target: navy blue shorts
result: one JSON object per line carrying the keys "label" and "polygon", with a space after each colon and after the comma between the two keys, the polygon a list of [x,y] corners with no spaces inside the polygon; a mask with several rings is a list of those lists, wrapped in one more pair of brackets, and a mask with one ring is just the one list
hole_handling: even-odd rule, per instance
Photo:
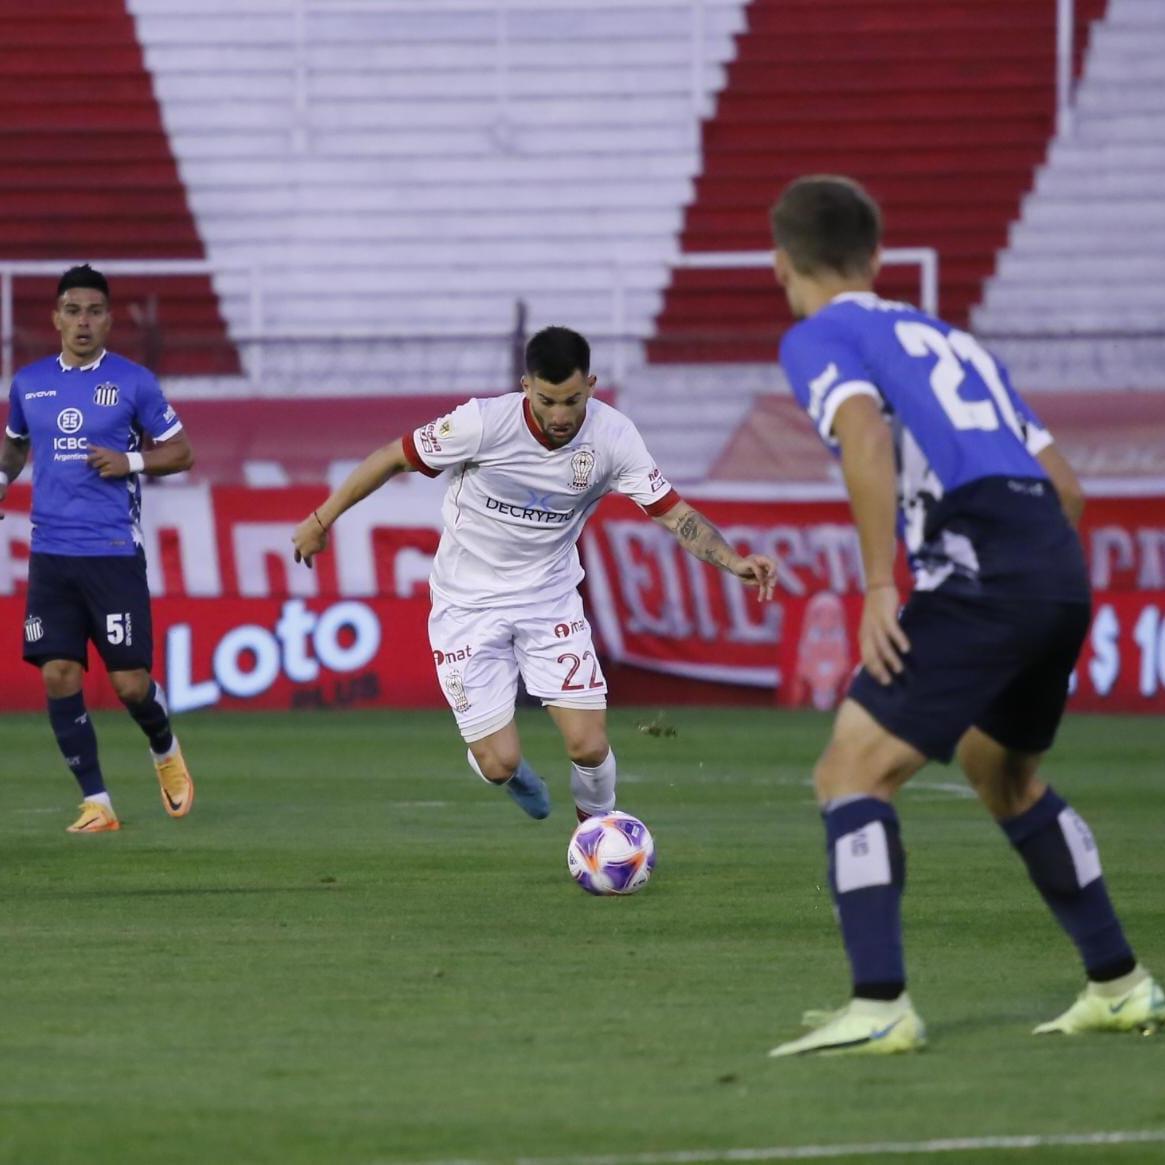
{"label": "navy blue shorts", "polygon": [[108,671],[148,669],[152,668],[152,621],[144,553],[127,556],[67,556],[38,553],[30,555],[23,656],[26,661],[38,666],[52,659],[72,660],[88,666],[88,643],[92,640]]}
{"label": "navy blue shorts", "polygon": [[961,737],[973,725],[1008,749],[1032,753],[1045,752],[1053,742],[1067,700],[1069,680],[1090,625],[1091,605],[1083,602],[969,598],[917,591],[902,610],[901,624],[911,644],[902,675],[884,687],[863,669],[858,672],[848,694],[889,731],[932,759],[949,762]]}

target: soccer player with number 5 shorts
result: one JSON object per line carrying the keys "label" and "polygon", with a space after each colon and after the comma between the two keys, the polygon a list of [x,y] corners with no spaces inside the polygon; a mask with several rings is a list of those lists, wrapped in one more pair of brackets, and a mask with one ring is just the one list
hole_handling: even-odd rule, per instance
{"label": "soccer player with number 5 shorts", "polygon": [[443,506],[443,530],[431,577],[430,640],[438,677],[467,745],[469,766],[490,784],[503,787],[532,818],[545,818],[551,810],[546,784],[523,759],[514,716],[519,673],[529,694],[541,700],[562,735],[571,763],[570,786],[579,820],[613,809],[616,797],[616,762],[606,734],[606,684],[577,588],[584,576],[576,546],[586,520],[604,495],[615,490],[632,498],[690,553],[737,576],[766,599],[772,595],[774,564],[763,556],[740,556],[702,515],[682,501],[654,463],[631,420],[594,398],[589,346],[583,336],[562,326],[539,331],[527,344],[522,392],[469,402],[371,454],[294,532],[295,556],[309,564],[326,547],[328,530],[341,514],[397,474],[408,471],[450,476]]}
{"label": "soccer player with number 5 shorts", "polygon": [[[84,265],[67,270],[59,281],[53,320],[62,342],[61,353],[23,368],[12,378],[5,441],[0,456],[0,502],[34,450],[32,529],[23,656],[42,671],[50,722],[59,747],[82,790],[81,814],[69,828],[71,833],[103,833],[121,829],[99,765],[96,735],[86,708],[82,688],[90,641],[96,646],[116,693],[148,739],[165,811],[172,817],[184,817],[193,805],[194,785],[172,730],[163,690],[152,678],[152,620],[140,527],[141,475],[161,476],[188,469],[194,460],[183,427],[150,370],[105,350],[112,321],[109,286],[102,273]],[[154,447],[142,450],[147,436]]]}
{"label": "soccer player with number 5 shorts", "polygon": [[[1074,527],[1084,503],[1076,477],[999,362],[969,334],[906,304],[881,300],[872,290],[879,263],[881,212],[865,190],[848,179],[827,176],[800,179],[787,188],[771,211],[776,275],[799,322],[784,336],[780,359],[792,387],[825,443],[838,455],[860,541],[866,589],[859,634],[862,661],[813,774],[826,829],[829,883],[852,973],[853,998],[837,1012],[806,1012],[808,1034],[773,1048],[770,1055],[901,1052],[923,1047],[926,1033],[906,991],[900,908],[906,861],[893,796],[927,761],[957,758],[969,782],[1027,868],[1030,878],[1081,957],[1089,982],[1074,1004],[1034,1033],[1154,1030],[1165,1020],[1165,995],[1131,950],[1106,891],[1097,846],[1088,825],[1038,773],[1064,710],[1072,671],[1089,626],[1091,597],[1082,548]],[[914,576],[914,590],[902,609],[894,576],[896,534],[902,538]]]}

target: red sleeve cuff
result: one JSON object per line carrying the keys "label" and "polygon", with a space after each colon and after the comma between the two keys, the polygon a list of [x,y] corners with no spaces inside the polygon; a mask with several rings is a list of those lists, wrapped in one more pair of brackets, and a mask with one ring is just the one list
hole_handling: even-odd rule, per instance
{"label": "red sleeve cuff", "polygon": [[409,431],[402,439],[402,447],[406,459],[415,470],[429,477],[434,478],[439,476],[441,471],[428,466],[423,460],[417,450],[413,433]]}
{"label": "red sleeve cuff", "polygon": [[656,501],[642,507],[645,512],[653,518],[663,516],[683,500],[675,489],[671,488],[664,496]]}

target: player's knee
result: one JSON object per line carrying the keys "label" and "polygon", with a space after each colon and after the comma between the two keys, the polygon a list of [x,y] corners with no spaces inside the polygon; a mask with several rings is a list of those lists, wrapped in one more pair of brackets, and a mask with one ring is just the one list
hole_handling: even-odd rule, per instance
{"label": "player's knee", "polygon": [[43,682],[47,696],[56,699],[72,696],[79,692],[83,685],[83,668],[78,662],[67,660],[52,660],[43,664],[41,669]]}
{"label": "player's knee", "polygon": [[885,799],[891,799],[920,766],[919,762],[887,734],[886,740],[856,739],[836,735],[817,762],[813,774],[814,787],[819,803],[843,796],[875,796]]}
{"label": "player's knee", "polygon": [[494,783],[504,783],[512,777],[521,763],[520,753],[508,750],[491,747],[481,749],[475,748],[471,749],[482,776],[487,780]]}
{"label": "player's knee", "polygon": [[144,670],[136,671],[112,672],[108,675],[112,685],[120,701],[124,704],[137,704],[146,699],[150,689],[150,674]]}
{"label": "player's knee", "polygon": [[584,767],[596,767],[602,764],[610,752],[610,747],[605,730],[600,728],[568,735],[565,740],[566,752],[573,763]]}

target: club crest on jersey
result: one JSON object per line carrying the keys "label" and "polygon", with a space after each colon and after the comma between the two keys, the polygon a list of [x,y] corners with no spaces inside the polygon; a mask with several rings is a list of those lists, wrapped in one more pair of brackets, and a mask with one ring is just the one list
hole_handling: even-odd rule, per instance
{"label": "club crest on jersey", "polygon": [[95,388],[93,400],[94,405],[109,407],[116,406],[119,400],[119,389],[117,385],[108,382],[99,385]]}
{"label": "club crest on jersey", "polygon": [[39,617],[33,616],[26,619],[24,626],[24,636],[26,641],[30,643],[36,642],[43,638],[44,632],[42,620]]}
{"label": "club crest on jersey", "polygon": [[82,428],[84,423],[83,413],[78,409],[70,407],[63,410],[58,414],[57,423],[60,430],[66,434],[74,434]]}
{"label": "club crest on jersey", "polygon": [[591,486],[591,478],[595,465],[595,455],[589,450],[581,449],[572,456],[570,464],[573,476],[573,480],[570,487],[572,491],[581,492],[588,490]]}
{"label": "club crest on jersey", "polygon": [[462,674],[456,670],[448,673],[443,680],[443,684],[453,704],[453,708],[457,712],[467,711],[471,705],[466,691]]}

